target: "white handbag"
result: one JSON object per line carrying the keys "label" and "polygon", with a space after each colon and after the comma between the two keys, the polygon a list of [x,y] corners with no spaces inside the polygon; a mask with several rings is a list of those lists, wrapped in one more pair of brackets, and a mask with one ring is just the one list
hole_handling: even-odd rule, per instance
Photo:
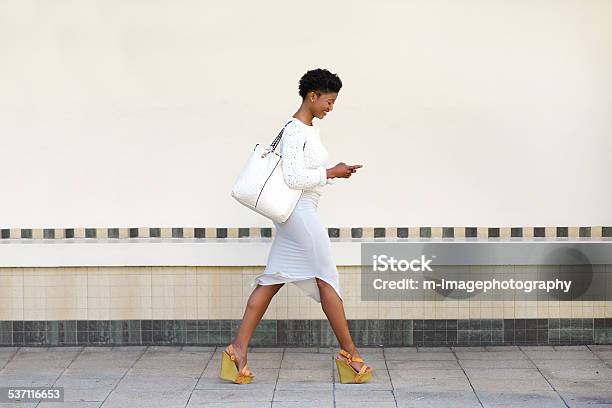
{"label": "white handbag", "polygon": [[303,190],[290,188],[284,180],[281,155],[275,152],[276,147],[280,141],[285,128],[291,121],[290,119],[271,144],[265,148],[257,143],[246,165],[238,177],[233,187],[231,194],[237,201],[260,214],[276,222],[281,223],[285,222],[293,211]]}

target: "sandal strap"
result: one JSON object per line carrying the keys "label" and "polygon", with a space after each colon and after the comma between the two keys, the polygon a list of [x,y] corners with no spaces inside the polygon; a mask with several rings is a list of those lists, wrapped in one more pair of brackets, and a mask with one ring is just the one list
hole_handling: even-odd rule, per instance
{"label": "sandal strap", "polygon": [[355,357],[343,349],[340,349],[340,354],[345,357],[347,358],[347,363],[349,364],[352,362],[359,362],[363,363],[364,362],[363,358],[359,357]]}
{"label": "sandal strap", "polygon": [[360,381],[362,377],[366,372],[368,368],[368,366],[364,364],[361,368],[358,373],[355,374],[354,379],[355,382],[360,382]]}

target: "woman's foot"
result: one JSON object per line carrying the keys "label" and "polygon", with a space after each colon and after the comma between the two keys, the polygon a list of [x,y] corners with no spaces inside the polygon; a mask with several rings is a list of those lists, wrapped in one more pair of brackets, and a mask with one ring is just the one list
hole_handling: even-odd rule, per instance
{"label": "woman's foot", "polygon": [[[226,349],[230,355],[234,355],[235,359],[235,363],[238,369],[238,372],[241,372],[243,368],[247,365],[247,352],[246,348],[243,348],[235,343],[230,343]],[[252,372],[248,371],[251,376]]]}
{"label": "woman's foot", "polygon": [[[350,348],[344,349],[346,351],[350,354],[352,358],[361,358],[361,356],[355,347]],[[358,372],[359,372],[362,367],[365,363],[363,362],[351,361],[350,365]],[[347,361],[347,358],[341,354],[338,354],[337,357],[343,361]],[[367,366],[366,372],[370,372],[372,371],[371,367]]]}

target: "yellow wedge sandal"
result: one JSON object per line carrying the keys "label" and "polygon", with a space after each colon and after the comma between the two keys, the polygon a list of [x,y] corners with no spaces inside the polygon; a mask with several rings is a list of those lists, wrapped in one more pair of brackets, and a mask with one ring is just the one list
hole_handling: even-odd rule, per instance
{"label": "yellow wedge sandal", "polygon": [[351,362],[359,362],[363,363],[365,361],[360,357],[355,357],[343,349],[340,349],[340,354],[347,359],[345,360],[337,356],[336,356],[335,360],[341,383],[363,383],[371,379],[373,371],[370,367],[365,364],[364,363],[358,372],[351,364]]}
{"label": "yellow wedge sandal", "polygon": [[239,373],[235,357],[234,349],[230,343],[222,353],[222,357],[220,374],[220,378],[239,384],[250,384],[255,375],[249,371],[247,367],[248,364],[244,366],[242,370]]}

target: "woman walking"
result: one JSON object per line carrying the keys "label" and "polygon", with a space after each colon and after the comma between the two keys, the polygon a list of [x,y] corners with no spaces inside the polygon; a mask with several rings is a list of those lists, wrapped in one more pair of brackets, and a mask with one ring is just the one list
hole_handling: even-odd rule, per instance
{"label": "woman walking", "polygon": [[291,282],[299,287],[309,296],[321,304],[340,345],[340,353],[335,358],[341,381],[359,383],[370,380],[373,370],[364,363],[352,340],[343,308],[343,300],[340,289],[338,271],[331,255],[331,245],[328,235],[317,214],[318,199],[322,193],[322,187],[330,183],[334,177],[349,178],[362,165],[348,165],[342,162],[331,168],[326,168],[328,153],[320,140],[319,127],[312,123],[314,116],[322,120],[332,109],[342,85],[341,78],[325,69],[316,69],[307,72],[299,81],[299,94],[302,98],[301,105],[295,114],[288,119],[280,141],[281,161],[285,181],[289,187],[303,190],[299,200],[290,217],[283,223],[274,222],[276,233],[264,272],[255,278],[253,284],[254,289],[249,298],[237,336],[226,348],[222,355],[221,378],[238,383],[250,383],[255,375],[247,369],[247,352],[250,339],[273,297],[285,283]]}

